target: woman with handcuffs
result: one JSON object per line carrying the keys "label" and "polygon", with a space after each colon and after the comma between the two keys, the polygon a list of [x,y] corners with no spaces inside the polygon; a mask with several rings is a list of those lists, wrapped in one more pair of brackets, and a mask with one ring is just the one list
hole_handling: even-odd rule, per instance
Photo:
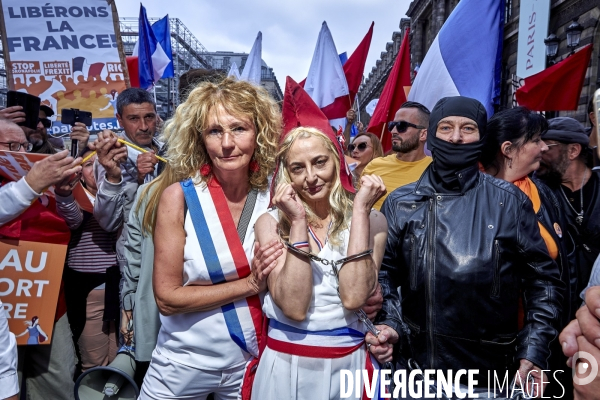
{"label": "woman with handcuffs", "polygon": [[278,239],[286,246],[268,277],[268,292],[264,298],[263,311],[270,320],[266,347],[261,355],[253,387],[252,398],[264,400],[277,399],[331,399],[340,397],[340,370],[372,369],[376,363],[370,360],[363,337],[371,324],[360,309],[377,287],[377,278],[387,235],[387,223],[382,214],[372,209],[373,204],[387,191],[379,176],[363,176],[356,195],[339,140],[333,133],[326,118],[301,88],[292,84],[287,90],[283,110],[284,134],[278,155],[278,171],[275,178],[273,204],[276,208],[261,216],[255,226],[256,238],[261,246]]}

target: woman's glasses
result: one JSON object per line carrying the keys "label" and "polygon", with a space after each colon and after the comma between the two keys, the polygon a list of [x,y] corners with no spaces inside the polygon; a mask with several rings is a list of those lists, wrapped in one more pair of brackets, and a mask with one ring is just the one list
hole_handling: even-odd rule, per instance
{"label": "woman's glasses", "polygon": [[359,152],[365,151],[367,147],[369,147],[366,142],[362,142],[357,145],[353,144],[349,144],[348,147],[349,152],[353,152],[356,148]]}
{"label": "woman's glasses", "polygon": [[407,131],[408,127],[412,127],[418,129],[426,129],[424,128],[426,127],[413,124],[406,121],[390,121],[392,122],[388,122],[388,129],[391,133],[395,127],[398,133],[403,133]]}

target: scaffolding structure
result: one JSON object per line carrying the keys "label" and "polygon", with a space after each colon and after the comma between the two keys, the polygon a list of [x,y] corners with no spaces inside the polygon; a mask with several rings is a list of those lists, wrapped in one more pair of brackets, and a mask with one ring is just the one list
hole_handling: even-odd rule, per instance
{"label": "scaffolding structure", "polygon": [[[171,45],[173,54],[174,78],[162,79],[157,82],[155,86],[155,90],[158,112],[164,118],[170,117],[176,107],[179,103],[179,97],[177,89],[179,82],[179,77],[189,69],[200,68],[212,69],[213,68],[207,55],[207,50],[183,23],[177,18],[170,18],[169,22],[171,34]],[[132,55],[133,50],[138,39],[138,18],[124,17],[119,18],[121,36],[125,53],[128,56]],[[159,20],[159,18],[148,18],[151,24]]]}
{"label": "scaffolding structure", "polygon": [[2,41],[0,39],[0,107],[5,109],[7,102],[7,91],[8,93],[7,76],[6,65],[4,57]]}
{"label": "scaffolding structure", "polygon": [[[171,44],[173,56],[174,78],[161,79],[156,84],[154,90],[158,112],[164,120],[170,118],[180,101],[178,91],[179,77],[188,70],[198,68],[222,70],[226,75],[229,71],[229,64],[225,65],[223,55],[229,53],[242,57],[244,62],[238,61],[240,72],[248,55],[244,53],[220,52],[210,53],[185,25],[177,18],[169,18],[171,38]],[[138,18],[122,17],[118,20],[125,56],[131,56],[138,39]],[[276,101],[280,101],[284,97],[272,68],[268,67],[263,60],[261,83],[271,94]],[[6,94],[8,90],[6,69],[2,49],[2,45],[0,40],[0,107],[6,107]],[[148,19],[151,24],[159,20],[159,18],[154,17]]]}

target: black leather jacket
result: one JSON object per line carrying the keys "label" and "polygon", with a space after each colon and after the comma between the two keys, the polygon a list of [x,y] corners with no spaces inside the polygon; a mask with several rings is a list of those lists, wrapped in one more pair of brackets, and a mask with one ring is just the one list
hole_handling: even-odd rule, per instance
{"label": "black leather jacket", "polygon": [[[540,234],[530,200],[514,185],[482,173],[474,166],[458,173],[461,192],[436,194],[431,183],[430,166],[416,183],[399,188],[389,195],[381,210],[387,219],[389,228],[386,250],[379,277],[384,296],[384,304],[377,320],[401,333],[398,311],[400,298],[397,288],[401,289],[401,312],[405,323],[410,327],[412,351],[403,348],[404,357],[413,357],[422,368],[444,369],[479,369],[480,384],[485,382],[486,370],[498,370],[503,376],[506,370],[515,370],[519,359],[526,359],[543,368],[548,369],[551,342],[557,340],[564,290],[557,265],[550,258]],[[518,332],[518,305],[521,291],[524,299],[526,325]]]}
{"label": "black leather jacket", "polygon": [[552,236],[559,250],[559,255],[556,261],[561,274],[561,279],[565,285],[565,292],[563,304],[563,316],[559,331],[563,329],[571,320],[575,318],[575,314],[581,302],[578,298],[577,285],[577,274],[575,265],[569,262],[567,244],[571,239],[567,231],[568,225],[564,214],[560,202],[551,188],[537,178],[532,178],[539,192],[541,201],[541,206],[537,214],[538,220]]}

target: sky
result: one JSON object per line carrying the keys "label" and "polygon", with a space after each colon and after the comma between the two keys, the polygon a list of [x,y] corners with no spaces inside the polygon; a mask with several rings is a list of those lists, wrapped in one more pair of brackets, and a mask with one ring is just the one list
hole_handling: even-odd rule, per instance
{"label": "sky", "polygon": [[[387,42],[391,42],[393,31],[399,31],[400,18],[405,18],[411,0],[209,0],[143,0],[149,17],[162,17],[167,14],[172,18],[179,18],[204,46],[210,52],[218,51],[249,52],[259,30],[263,33],[262,58],[272,69],[282,87],[288,74],[296,81],[304,79],[308,71],[322,22],[326,21],[332,34],[338,53],[346,51],[349,57],[367,32],[372,21],[375,22],[373,37],[364,73],[367,76],[385,48]],[[119,17],[139,17],[139,2],[132,0],[116,0]]]}

